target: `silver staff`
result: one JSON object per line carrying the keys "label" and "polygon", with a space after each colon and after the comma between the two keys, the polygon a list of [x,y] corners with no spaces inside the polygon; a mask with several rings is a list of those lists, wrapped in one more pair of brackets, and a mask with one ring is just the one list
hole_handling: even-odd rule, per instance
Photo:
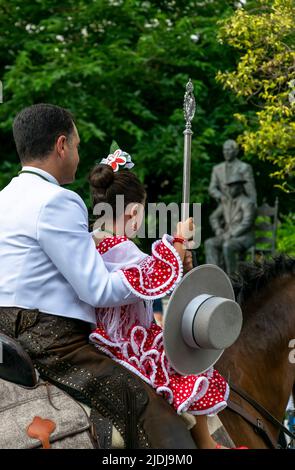
{"label": "silver staff", "polygon": [[193,118],[195,113],[196,105],[195,98],[193,92],[193,84],[190,78],[186,86],[186,91],[184,97],[184,112],[185,124],[186,126],[184,132],[184,158],[183,177],[183,181],[182,214],[181,212],[182,221],[185,221],[189,216],[190,189],[191,158],[191,145],[192,137],[191,122]]}

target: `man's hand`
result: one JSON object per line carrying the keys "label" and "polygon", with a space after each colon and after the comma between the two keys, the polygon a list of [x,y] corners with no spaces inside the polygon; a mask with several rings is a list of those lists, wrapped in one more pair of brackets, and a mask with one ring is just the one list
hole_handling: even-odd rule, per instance
{"label": "man's hand", "polygon": [[224,233],[223,229],[219,228],[215,231],[216,238],[217,237],[222,237],[222,236]]}
{"label": "man's hand", "polygon": [[184,272],[185,273],[189,272],[192,268],[193,270],[193,262],[192,255],[191,251],[186,250],[183,262],[183,266]]}

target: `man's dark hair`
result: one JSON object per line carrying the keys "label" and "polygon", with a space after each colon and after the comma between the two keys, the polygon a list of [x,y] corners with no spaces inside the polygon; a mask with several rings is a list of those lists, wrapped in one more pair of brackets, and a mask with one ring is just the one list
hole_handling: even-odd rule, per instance
{"label": "man's dark hair", "polygon": [[73,118],[70,112],[63,108],[55,105],[41,103],[33,105],[22,110],[16,117],[13,124],[13,134],[16,146],[21,162],[31,161],[35,159],[45,159],[52,150],[56,141],[60,135],[64,135],[69,139],[74,129],[74,123]]}

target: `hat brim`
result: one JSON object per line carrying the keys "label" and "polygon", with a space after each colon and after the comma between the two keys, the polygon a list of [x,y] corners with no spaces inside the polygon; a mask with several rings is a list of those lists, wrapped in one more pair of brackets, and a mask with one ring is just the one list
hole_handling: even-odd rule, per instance
{"label": "hat brim", "polygon": [[186,274],[171,296],[163,319],[164,321],[163,334],[165,353],[173,368],[179,373],[183,375],[194,374],[199,374],[207,370],[217,362],[217,361],[225,350],[197,349],[191,347],[184,341],[182,333],[182,320],[184,311],[189,302],[198,295],[207,294],[235,300],[233,288],[231,283],[228,277],[222,269],[214,265],[206,264],[197,267]]}

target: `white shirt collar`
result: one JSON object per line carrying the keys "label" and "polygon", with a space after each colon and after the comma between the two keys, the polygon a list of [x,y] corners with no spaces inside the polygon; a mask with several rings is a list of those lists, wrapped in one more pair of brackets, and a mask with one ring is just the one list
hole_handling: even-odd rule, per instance
{"label": "white shirt collar", "polygon": [[27,165],[22,167],[22,170],[25,170],[34,172],[43,176],[48,180],[53,183],[57,185],[60,185],[57,179],[51,174],[42,169],[35,167]]}

